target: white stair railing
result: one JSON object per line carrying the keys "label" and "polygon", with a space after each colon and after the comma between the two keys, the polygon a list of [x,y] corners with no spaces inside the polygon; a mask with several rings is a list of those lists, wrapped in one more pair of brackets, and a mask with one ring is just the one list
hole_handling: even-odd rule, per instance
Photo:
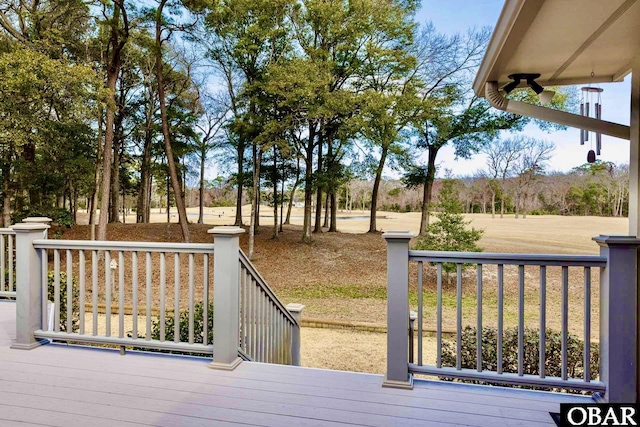
{"label": "white stair railing", "polygon": [[292,305],[285,307],[242,251],[240,252],[240,348],[251,360],[268,363],[287,364],[299,365],[299,338],[295,338],[299,333],[299,317],[304,306]]}

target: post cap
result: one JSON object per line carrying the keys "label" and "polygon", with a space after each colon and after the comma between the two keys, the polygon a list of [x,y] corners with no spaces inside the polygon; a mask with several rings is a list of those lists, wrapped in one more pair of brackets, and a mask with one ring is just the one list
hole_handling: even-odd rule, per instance
{"label": "post cap", "polygon": [[18,223],[20,224],[15,224],[9,227],[11,229],[16,232],[42,231],[49,229],[51,227],[47,224],[41,223]]}
{"label": "post cap", "polygon": [[27,217],[22,220],[22,223],[42,223],[47,224],[52,222],[53,221],[51,218],[45,217]]}
{"label": "post cap", "polygon": [[295,313],[301,313],[305,307],[304,305],[296,303],[291,303],[285,306],[285,308],[290,312]]}
{"label": "post cap", "polygon": [[409,240],[416,236],[411,231],[405,230],[391,230],[386,232],[381,236],[386,240],[393,240],[397,239],[402,240]]}
{"label": "post cap", "polygon": [[242,234],[246,232],[243,228],[235,226],[217,226],[219,227],[215,227],[212,229],[208,230],[208,234],[227,235],[233,235]]}
{"label": "post cap", "polygon": [[601,246],[621,245],[626,246],[640,246],[640,239],[634,236],[622,235],[599,235],[591,239]]}

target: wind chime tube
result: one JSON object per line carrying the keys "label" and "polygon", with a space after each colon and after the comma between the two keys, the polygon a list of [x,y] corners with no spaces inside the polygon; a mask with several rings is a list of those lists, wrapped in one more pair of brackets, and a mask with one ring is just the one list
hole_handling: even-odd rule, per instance
{"label": "wind chime tube", "polygon": [[[587,102],[585,105],[585,116],[588,117],[590,116],[590,102]],[[585,141],[589,141],[589,131],[586,130],[584,131],[585,135]]]}
{"label": "wind chime tube", "polygon": [[[586,130],[582,129],[580,131],[580,145],[584,145],[585,143],[585,131]],[[580,106],[580,115],[583,116],[584,116],[584,103],[581,103]]]}
{"label": "wind chime tube", "polygon": [[[601,153],[601,145],[602,137],[601,133],[596,133],[596,154],[599,156]],[[595,111],[596,117],[597,119],[601,119],[601,104],[596,102],[595,107]]]}

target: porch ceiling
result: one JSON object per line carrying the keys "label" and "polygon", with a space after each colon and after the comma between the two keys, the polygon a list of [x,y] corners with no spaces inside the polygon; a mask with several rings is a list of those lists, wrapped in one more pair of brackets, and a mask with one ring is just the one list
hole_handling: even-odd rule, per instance
{"label": "porch ceiling", "polygon": [[506,0],[485,56],[476,76],[473,87],[477,96],[484,96],[485,81],[497,81],[501,87],[510,81],[507,76],[514,73],[540,73],[541,77],[536,81],[543,86],[581,84],[621,81],[631,70],[631,61],[640,48],[640,0]]}

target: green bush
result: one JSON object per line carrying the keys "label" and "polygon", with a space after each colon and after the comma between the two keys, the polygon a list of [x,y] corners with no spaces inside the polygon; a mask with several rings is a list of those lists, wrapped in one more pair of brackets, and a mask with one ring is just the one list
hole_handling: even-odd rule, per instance
{"label": "green bush", "polygon": [[[194,307],[194,342],[201,344],[204,332],[204,302],[197,302]],[[187,309],[186,311],[180,311],[179,322],[179,338],[181,342],[189,342],[189,313]],[[174,341],[175,316],[165,316],[165,341]],[[212,343],[213,339],[213,302],[210,302],[208,309],[208,334],[206,344]],[[160,330],[161,324],[159,320],[152,322],[152,339],[156,340],[160,340]]]}
{"label": "green bush", "polygon": [[[60,305],[59,309],[60,315],[60,331],[67,332],[67,276],[65,272],[60,272]],[[79,292],[76,279],[72,277],[72,307],[76,307],[76,309],[72,311],[72,331],[68,332],[74,332],[78,330],[79,326],[79,318],[80,314],[77,308],[79,303]],[[54,303],[55,287],[55,276],[54,271],[48,271],[48,300]]]}
{"label": "green bush", "polygon": [[[482,238],[483,230],[468,227],[471,221],[465,221],[462,211],[462,205],[459,200],[456,188],[456,181],[451,179],[444,179],[438,195],[438,207],[442,211],[435,213],[439,221],[431,222],[427,227],[425,235],[418,238],[414,249],[421,250],[466,252],[480,252],[483,250],[476,243]],[[447,273],[451,273],[457,270],[456,263],[443,263],[443,270]],[[463,268],[467,267],[471,264],[464,264]]]}
{"label": "green bush", "polygon": [[[546,333],[545,362],[545,376],[552,377],[561,377],[561,353],[562,333],[547,328]],[[523,371],[525,375],[539,375],[539,329],[533,328],[524,328],[524,350]],[[584,374],[584,342],[574,335],[568,333],[567,342],[567,370],[569,378],[583,378]],[[503,336],[503,356],[502,365],[504,373],[518,373],[518,328],[505,328]],[[482,331],[482,370],[497,371],[497,328],[485,327]],[[462,341],[461,364],[462,368],[476,369],[476,328],[468,326],[464,329],[461,337]],[[456,367],[456,342],[444,341],[442,351],[442,365]],[[599,344],[591,344],[590,359],[590,371],[592,379],[598,376],[599,370]],[[472,381],[477,383],[492,384],[491,382]]]}
{"label": "green bush", "polygon": [[47,209],[27,209],[20,211],[15,211],[12,215],[12,223],[18,223],[28,217],[50,217],[54,223],[62,227],[70,228],[73,224],[73,216],[72,212],[64,208],[49,208]]}

